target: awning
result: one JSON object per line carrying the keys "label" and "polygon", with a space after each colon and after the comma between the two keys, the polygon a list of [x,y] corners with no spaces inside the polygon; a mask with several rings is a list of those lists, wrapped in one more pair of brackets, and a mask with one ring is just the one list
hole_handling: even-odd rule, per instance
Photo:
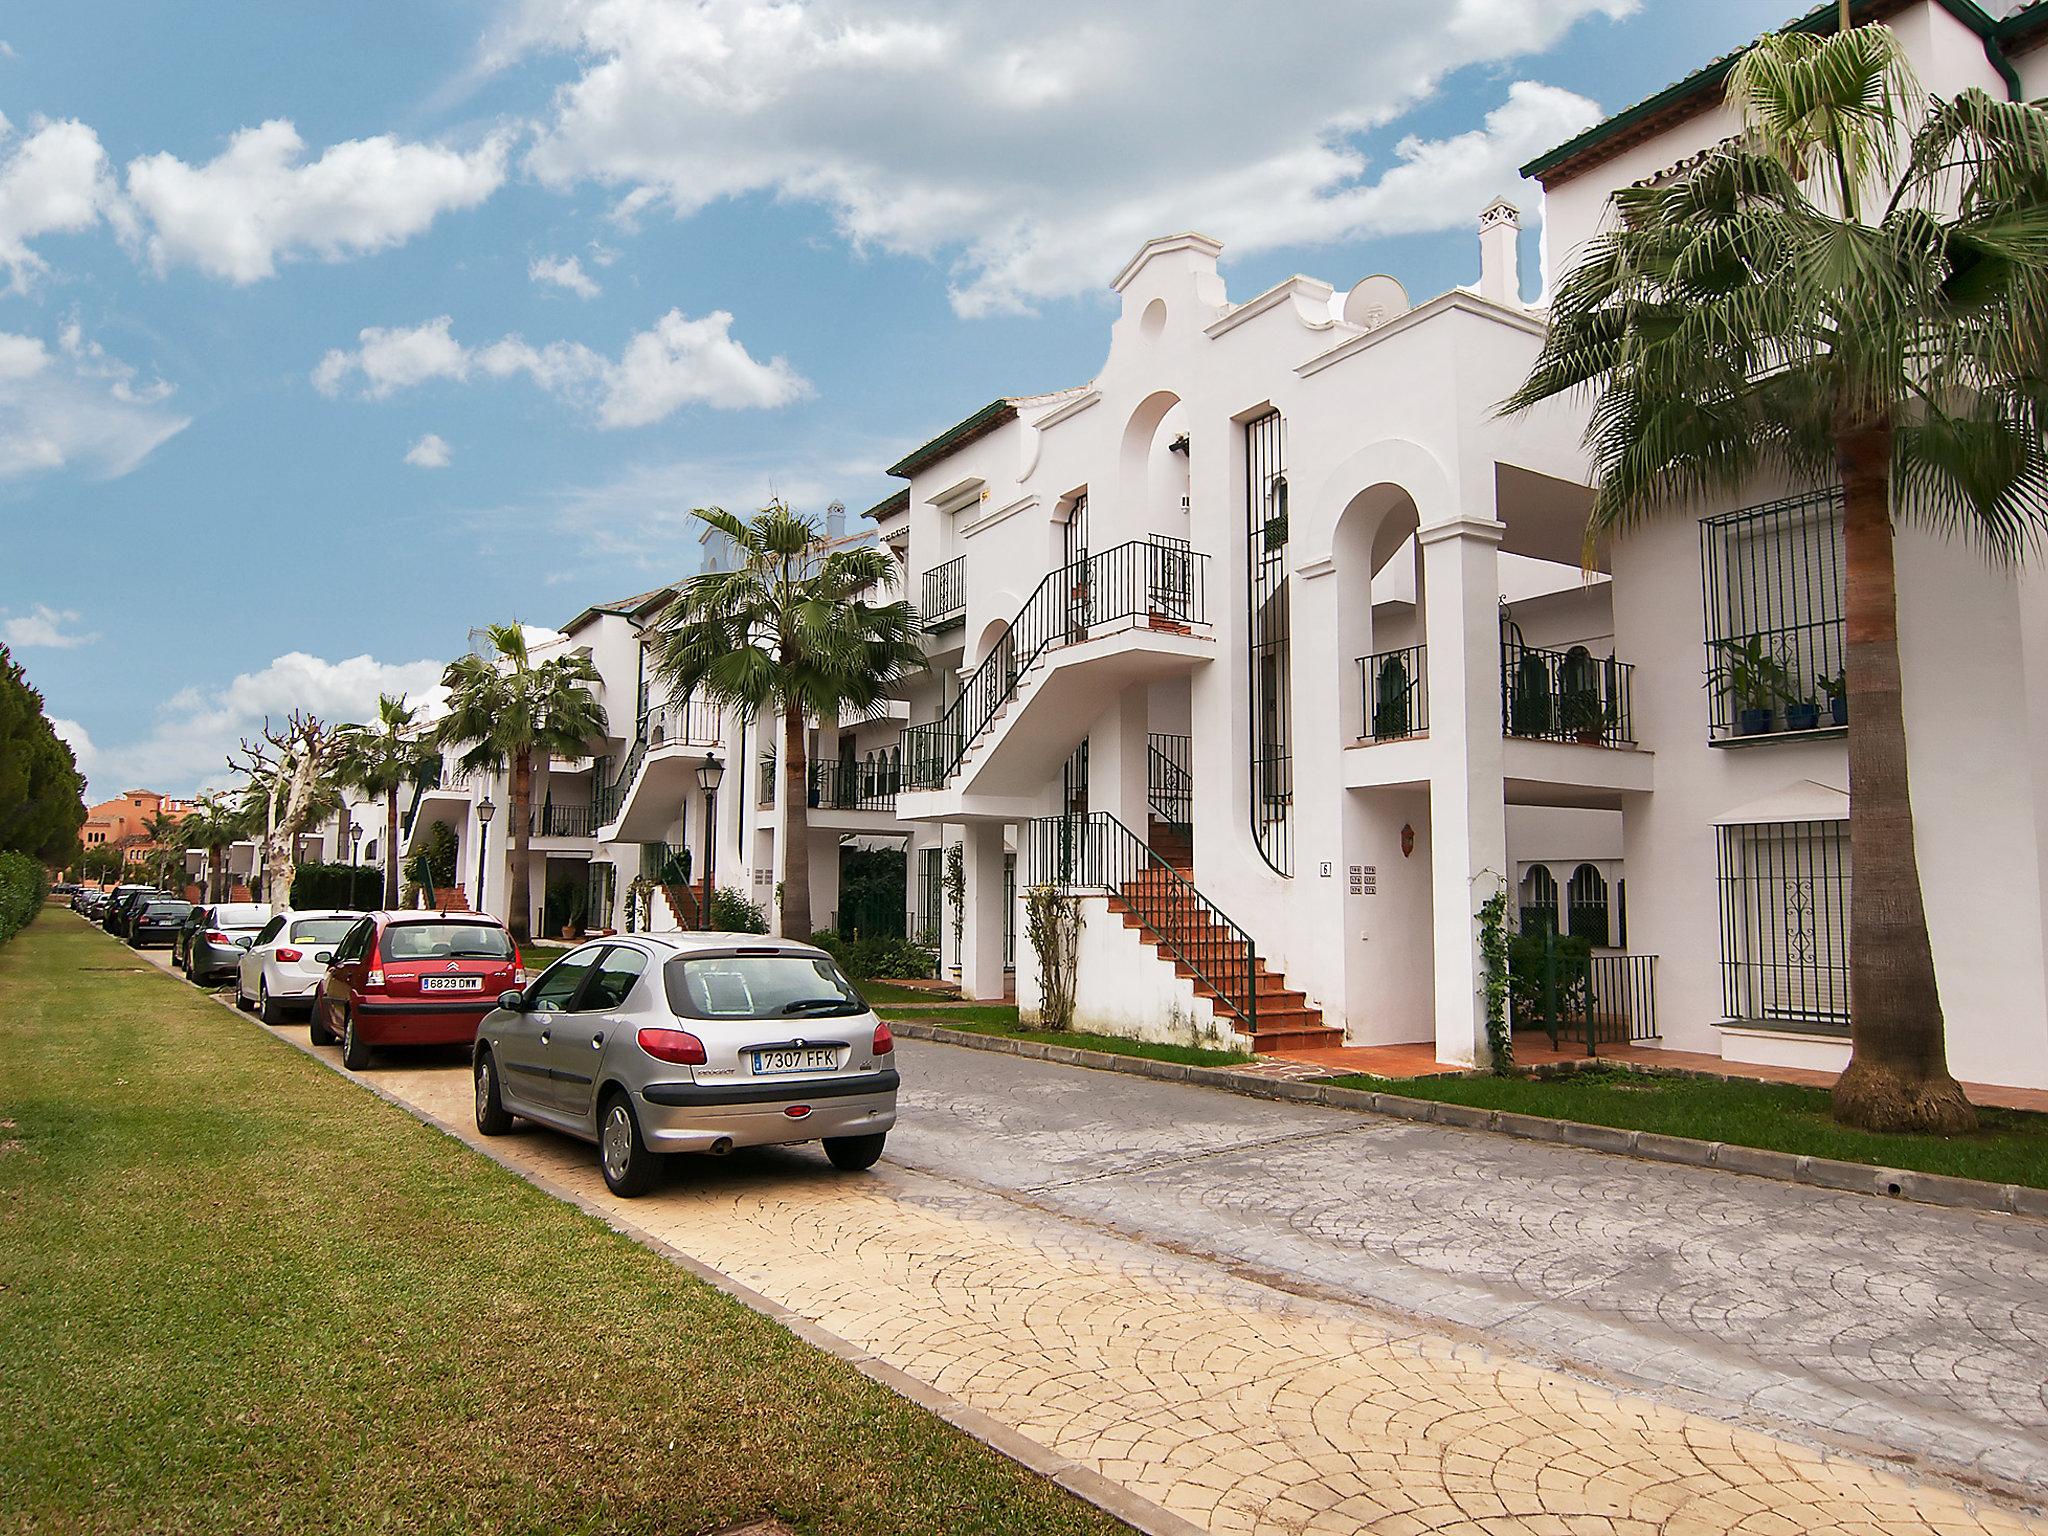
{"label": "awning", "polygon": [[1846,790],[1812,780],[1802,779],[1793,781],[1761,798],[1731,809],[1715,817],[1712,824],[1719,826],[1753,825],[1821,821],[1843,821],[1848,819],[1850,799]]}

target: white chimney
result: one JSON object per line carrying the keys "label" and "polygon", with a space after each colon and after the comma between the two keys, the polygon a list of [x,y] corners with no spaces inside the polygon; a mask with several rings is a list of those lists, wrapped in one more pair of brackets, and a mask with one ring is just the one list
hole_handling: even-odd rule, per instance
{"label": "white chimney", "polygon": [[1518,209],[1503,198],[1498,198],[1480,215],[1481,272],[1479,291],[1482,297],[1497,304],[1520,307],[1519,242],[1520,226]]}

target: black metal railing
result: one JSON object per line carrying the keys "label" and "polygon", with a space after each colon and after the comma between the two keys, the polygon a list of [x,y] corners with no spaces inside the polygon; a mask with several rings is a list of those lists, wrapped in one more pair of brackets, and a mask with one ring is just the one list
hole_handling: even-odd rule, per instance
{"label": "black metal railing", "polygon": [[594,837],[598,821],[595,806],[590,804],[577,805],[547,803],[530,814],[529,829],[532,835],[566,837]]}
{"label": "black metal railing", "polygon": [[1720,829],[1719,872],[1724,1013],[1728,1019],[1799,1031],[1844,1035],[1851,1025],[1849,917],[1853,859],[1846,820],[1731,825]]}
{"label": "black metal railing", "polygon": [[1402,739],[1427,734],[1426,646],[1417,645],[1359,658],[1362,704],[1361,738],[1377,741]]}
{"label": "black metal railing", "polygon": [[1618,747],[1634,745],[1631,701],[1633,668],[1610,657],[1597,658],[1583,645],[1560,651],[1529,647],[1511,638],[1501,642],[1503,731],[1512,736]]}
{"label": "black metal railing", "polygon": [[1186,828],[1192,824],[1191,736],[1154,733],[1147,738],[1148,808],[1152,817],[1173,827]]}
{"label": "black metal railing", "polygon": [[1701,524],[1703,600],[1711,739],[1847,726],[1848,708],[1844,687],[1846,570],[1840,493],[1830,489],[1702,520]]}
{"label": "black metal railing", "polygon": [[815,809],[893,811],[901,781],[901,748],[884,751],[872,752],[859,761],[839,760],[810,765],[809,805]]}
{"label": "black metal railing", "polygon": [[1545,927],[1511,949],[1511,1000],[1515,1027],[1543,1030],[1555,1051],[1569,1045],[1582,1047],[1588,1056],[1597,1056],[1600,1046],[1623,1046],[1659,1039],[1655,1000],[1655,955],[1592,951],[1560,939],[1554,929]]}
{"label": "black metal railing", "polygon": [[645,842],[640,845],[640,878],[660,884],[669,866],[672,850],[665,842]]}
{"label": "black metal railing", "polygon": [[962,620],[966,610],[965,587],[965,556],[960,556],[924,572],[922,579],[920,616],[926,630],[934,630]]}
{"label": "black metal railing", "polygon": [[905,732],[906,788],[941,788],[979,736],[1013,696],[1020,681],[1047,651],[1094,637],[1107,626],[1128,621],[1181,632],[1206,623],[1205,583],[1206,557],[1192,552],[1183,541],[1156,538],[1132,541],[1057,568],[1042,580],[1007,630],[965,684],[959,697],[936,720],[912,726]]}
{"label": "black metal railing", "polygon": [[1213,992],[1217,1002],[1250,1033],[1257,1031],[1257,955],[1251,936],[1141,838],[1108,812],[1098,812],[1034,819],[1025,826],[1027,879],[1031,885],[1052,885],[1067,891],[1099,892],[1124,902],[1166,952]]}
{"label": "black metal railing", "polygon": [[650,750],[679,743],[715,749],[724,743],[725,714],[721,706],[694,698],[666,703],[648,711],[640,720],[637,738],[615,778],[606,784],[601,778],[593,799],[597,824],[604,825],[616,820]]}
{"label": "black metal railing", "polygon": [[759,760],[758,769],[758,786],[757,797],[759,805],[766,806],[773,804],[776,797],[777,774],[779,759],[772,757],[764,757]]}

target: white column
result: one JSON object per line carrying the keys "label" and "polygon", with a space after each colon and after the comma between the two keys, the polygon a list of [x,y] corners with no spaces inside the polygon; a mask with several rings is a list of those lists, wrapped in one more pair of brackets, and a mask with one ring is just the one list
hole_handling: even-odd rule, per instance
{"label": "white column", "polygon": [[810,831],[810,882],[812,922],[815,928],[822,929],[835,923],[839,902],[841,843],[837,831]]}
{"label": "white column", "polygon": [[1505,526],[1491,518],[1465,518],[1421,530],[1426,628],[1429,727],[1432,746],[1431,807],[1436,1047],[1440,1062],[1478,1066],[1486,1061],[1484,991],[1475,913],[1497,879],[1505,877],[1507,860],[1500,694],[1498,548]]}
{"label": "white column", "polygon": [[1148,748],[1148,687],[1143,683],[1127,686],[1103,710],[1089,730],[1089,809],[1109,812],[1142,840],[1148,837],[1149,805],[1147,752]]}
{"label": "white column", "polygon": [[1004,920],[1003,865],[1003,824],[976,820],[962,827],[965,887],[964,918],[961,942],[961,985],[963,996],[970,999],[1001,1000],[1004,990],[1003,942]]}

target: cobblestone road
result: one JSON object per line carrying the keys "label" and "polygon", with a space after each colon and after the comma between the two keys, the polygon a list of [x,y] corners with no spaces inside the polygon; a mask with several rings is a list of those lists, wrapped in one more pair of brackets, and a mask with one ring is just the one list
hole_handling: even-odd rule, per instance
{"label": "cobblestone road", "polygon": [[[1561,1533],[2048,1532],[2035,1502],[1942,1476],[1966,1465],[2048,1492],[2042,1406],[2048,1230],[2016,1219],[1983,1219],[1260,1101],[930,1045],[904,1046],[905,1122],[874,1174],[836,1176],[812,1148],[695,1162],[642,1202],[611,1202],[584,1146],[524,1127],[492,1149],[575,1190],[858,1346],[1208,1530],[1221,1533]],[[468,1079],[460,1068],[391,1064],[364,1076],[469,1137]]]}

